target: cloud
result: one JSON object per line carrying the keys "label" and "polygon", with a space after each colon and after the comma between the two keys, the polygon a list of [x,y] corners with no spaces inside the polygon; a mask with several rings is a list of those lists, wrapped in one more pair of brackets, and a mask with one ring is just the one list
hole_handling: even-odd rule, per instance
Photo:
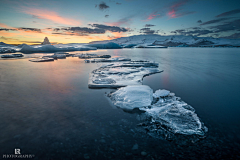
{"label": "cloud", "polygon": [[141,30],[140,28],[140,33],[145,33],[143,34],[149,35],[158,33],[158,31],[152,30],[149,28],[142,28]]}
{"label": "cloud", "polygon": [[181,12],[182,9],[180,8],[189,2],[189,0],[180,0],[178,1],[169,7],[168,16],[172,18],[177,18],[182,16],[192,14],[196,12],[193,11],[189,11]]}
{"label": "cloud", "polygon": [[37,32],[41,33],[41,29],[33,28],[18,28],[18,30],[30,31]]}
{"label": "cloud", "polygon": [[3,23],[0,23],[0,27],[5,28],[13,28]]}
{"label": "cloud", "polygon": [[105,15],[105,18],[108,18],[109,16],[110,15]]}
{"label": "cloud", "polygon": [[105,2],[101,2],[98,6],[100,11],[101,9],[102,11],[110,7],[108,5],[107,6]]}
{"label": "cloud", "polygon": [[145,27],[152,27],[156,25],[150,24],[146,24]]}
{"label": "cloud", "polygon": [[188,30],[184,29],[180,29],[178,30],[173,31],[170,33],[177,33],[181,35],[192,36],[192,35],[195,36],[199,36],[206,35],[212,33],[214,33],[214,31],[205,29],[198,29]]}
{"label": "cloud", "polygon": [[155,18],[158,18],[163,17],[159,14],[157,14],[157,10],[156,12],[152,13],[149,15],[148,16],[147,20],[145,21],[147,21],[151,20]]}
{"label": "cloud", "polygon": [[216,33],[221,32],[231,31],[235,31],[239,30],[240,26],[240,19],[235,19],[235,20],[228,22],[226,22],[223,24],[210,27],[212,29],[214,29]]}
{"label": "cloud", "polygon": [[60,35],[67,35],[84,36],[88,36],[92,34],[104,34],[108,31],[112,33],[123,33],[128,31],[129,29],[121,27],[113,26],[109,26],[101,24],[89,24],[89,25],[94,28],[82,27],[69,27],[57,28],[53,28],[52,31],[55,31],[51,34]]}
{"label": "cloud", "polygon": [[20,39],[10,38],[9,38],[2,36],[1,35],[0,39],[6,41],[18,41]]}
{"label": "cloud", "polygon": [[229,16],[240,13],[240,9],[237,9],[233,10],[226,12],[220,14],[215,17],[224,17]]}
{"label": "cloud", "polygon": [[116,2],[117,5],[121,5],[121,3]]}
{"label": "cloud", "polygon": [[216,23],[224,21],[230,19],[228,18],[221,18],[219,19],[212,20],[199,24],[202,25],[207,25]]}
{"label": "cloud", "polygon": [[135,16],[133,15],[129,15],[129,16],[122,18],[115,22],[106,22],[105,24],[112,26],[116,26],[127,25],[129,26],[131,22],[133,17]]}
{"label": "cloud", "polygon": [[37,32],[41,33],[41,29],[33,28],[9,28],[11,29],[7,28],[0,28],[0,31],[22,31],[20,30],[24,31],[28,31]]}
{"label": "cloud", "polygon": [[198,20],[197,23],[202,23],[202,20]]}
{"label": "cloud", "polygon": [[129,30],[127,29],[122,27],[114,26],[110,26],[99,24],[93,24],[90,26],[95,27],[99,29],[107,30],[113,32],[126,32]]}
{"label": "cloud", "polygon": [[70,18],[60,16],[57,12],[51,11],[44,9],[31,8],[23,7],[21,11],[25,13],[33,16],[34,18],[43,19],[49,20],[55,23],[67,25],[80,25],[80,21],[78,20],[77,20]]}
{"label": "cloud", "polygon": [[240,39],[240,33],[235,33],[229,36],[221,37],[218,38],[222,38],[233,39]]}

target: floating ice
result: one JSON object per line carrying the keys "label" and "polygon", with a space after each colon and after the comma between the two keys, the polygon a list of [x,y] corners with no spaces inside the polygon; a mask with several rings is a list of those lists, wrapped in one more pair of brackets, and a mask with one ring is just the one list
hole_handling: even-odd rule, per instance
{"label": "floating ice", "polygon": [[158,63],[145,61],[132,61],[128,62],[117,62],[108,64],[101,67],[91,72],[89,76],[89,80],[88,84],[89,88],[116,88],[125,86],[130,85],[141,85],[143,77],[152,74],[158,73],[162,72],[158,69]]}
{"label": "floating ice", "polygon": [[10,58],[23,57],[23,54],[8,54],[6,55],[2,55],[1,58]]}
{"label": "floating ice", "polygon": [[[131,59],[127,58],[108,58],[106,59],[93,59],[85,62],[88,62],[86,63],[92,62],[90,63],[101,62],[114,62],[127,61],[131,61]],[[102,58],[104,57],[100,57],[98,58]]]}
{"label": "floating ice", "polygon": [[128,85],[130,86],[120,88],[115,92],[110,95],[111,99],[113,102],[113,104],[121,108],[126,109],[131,109],[138,108],[151,105],[151,103],[153,99],[152,95],[153,93],[152,89],[148,86],[144,85]]}
{"label": "floating ice", "polygon": [[147,111],[146,112],[146,114],[150,116],[152,119],[152,125],[156,125],[159,126],[160,124],[160,128],[165,129],[173,133],[176,133],[188,135],[192,135],[194,134],[203,136],[205,133],[207,129],[200,120],[192,107],[188,105],[184,102],[178,101],[174,101],[170,103],[166,102],[165,103],[161,100],[163,102],[152,105],[152,108],[142,108],[141,110]]}
{"label": "floating ice", "polygon": [[79,54],[75,55],[78,56],[78,57],[83,59],[96,58],[109,58],[112,56],[108,55],[103,55],[91,54],[85,53],[87,54]]}
{"label": "floating ice", "polygon": [[166,90],[163,89],[163,90],[160,89],[156,91],[155,92],[153,95],[154,98],[163,97],[168,96],[170,93],[170,91]]}
{"label": "floating ice", "polygon": [[200,120],[192,107],[186,103],[180,100],[180,98],[175,96],[175,94],[170,92],[166,90],[158,90],[153,94],[152,90],[150,87],[143,85],[135,85],[133,86],[129,86],[120,88],[115,92],[108,94],[114,105],[124,109],[131,109],[138,108],[143,111],[145,111],[145,115],[151,118],[150,126],[155,126],[153,130],[163,129],[173,133],[188,135],[196,135],[203,136],[207,130],[207,129]]}
{"label": "floating ice", "polygon": [[43,58],[32,59],[28,61],[35,62],[45,62],[54,61],[54,58],[43,57]]}

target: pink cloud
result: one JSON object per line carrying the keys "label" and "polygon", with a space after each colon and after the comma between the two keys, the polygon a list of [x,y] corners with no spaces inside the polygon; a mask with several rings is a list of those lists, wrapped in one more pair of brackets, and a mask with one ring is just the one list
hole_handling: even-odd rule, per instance
{"label": "pink cloud", "polygon": [[22,13],[23,12],[27,14],[32,15],[37,18],[42,19],[46,19],[52,21],[52,22],[62,24],[75,26],[73,25],[79,25],[81,24],[79,20],[77,20],[73,19],[60,16],[57,12],[51,11],[45,9],[29,8],[24,7],[24,9],[22,9]]}
{"label": "pink cloud", "polygon": [[187,3],[188,2],[190,1],[188,0],[181,0],[177,2],[169,7],[169,9],[168,13],[167,13],[169,17],[174,18],[180,17],[186,15],[191,14],[196,12],[180,12],[179,14],[179,10],[181,10],[180,6],[181,7]]}
{"label": "pink cloud", "polygon": [[147,19],[150,20],[155,19],[153,18],[159,17],[160,14],[156,14],[152,13],[154,14],[150,14]]}

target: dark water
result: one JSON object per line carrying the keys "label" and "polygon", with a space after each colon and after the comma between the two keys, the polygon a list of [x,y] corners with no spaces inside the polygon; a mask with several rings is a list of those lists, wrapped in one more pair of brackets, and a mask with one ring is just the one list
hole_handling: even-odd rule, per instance
{"label": "dark water", "polygon": [[[34,159],[142,159],[240,159],[240,91],[240,50],[232,48],[170,48],[166,49],[133,49],[111,50],[99,50],[94,53],[128,57],[133,59],[152,60],[159,62],[164,72],[144,78],[144,83],[154,89],[167,89],[174,93],[195,108],[197,114],[208,128],[208,132],[205,138],[197,142],[185,144],[167,140],[163,137],[158,138],[150,136],[146,133],[141,131],[137,125],[140,121],[138,115],[125,112],[111,105],[104,94],[112,89],[88,89],[88,73],[99,66],[96,64],[87,64],[82,60],[75,57],[44,63],[31,63],[28,59],[8,60],[0,60],[0,158],[4,154],[14,154],[15,147],[21,149],[21,154],[34,154]],[[147,155],[140,155],[144,151]],[[134,144],[138,148],[133,149]],[[31,57],[31,54],[24,57]]]}

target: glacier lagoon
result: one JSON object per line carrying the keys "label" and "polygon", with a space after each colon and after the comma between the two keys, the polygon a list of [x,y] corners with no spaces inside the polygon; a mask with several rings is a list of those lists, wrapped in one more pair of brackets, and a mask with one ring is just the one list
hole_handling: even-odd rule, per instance
{"label": "glacier lagoon", "polygon": [[[168,159],[202,157],[206,159],[213,158],[218,159],[230,157],[234,159],[238,158],[239,142],[239,115],[240,110],[238,106],[240,72],[240,50],[233,48],[170,48],[166,49],[134,49],[100,50],[88,52],[98,54],[129,58],[133,60],[147,60],[159,62],[159,69],[165,71],[143,78],[143,84],[149,86],[155,91],[159,89],[166,89],[174,93],[192,106],[199,117],[208,128],[206,137],[197,141],[187,142],[188,137],[182,136],[178,137],[163,133],[167,137],[150,135],[138,125],[145,119],[134,112],[129,113],[117,108],[111,104],[105,96],[105,92],[116,91],[112,89],[88,89],[88,77],[90,72],[100,66],[96,63],[84,63],[84,60],[74,57],[70,57],[52,62],[38,63],[30,63],[27,58],[36,56],[40,54],[24,55],[26,59],[0,60],[1,75],[0,79],[1,127],[2,132],[1,137],[1,148],[5,148],[0,152],[9,153],[13,150],[12,146],[18,146],[22,149],[41,158],[47,157],[54,158],[67,158],[74,157],[82,159],[88,156],[92,159],[135,159],[139,158],[152,159]],[[141,152],[147,152],[146,157],[141,156]]]}

